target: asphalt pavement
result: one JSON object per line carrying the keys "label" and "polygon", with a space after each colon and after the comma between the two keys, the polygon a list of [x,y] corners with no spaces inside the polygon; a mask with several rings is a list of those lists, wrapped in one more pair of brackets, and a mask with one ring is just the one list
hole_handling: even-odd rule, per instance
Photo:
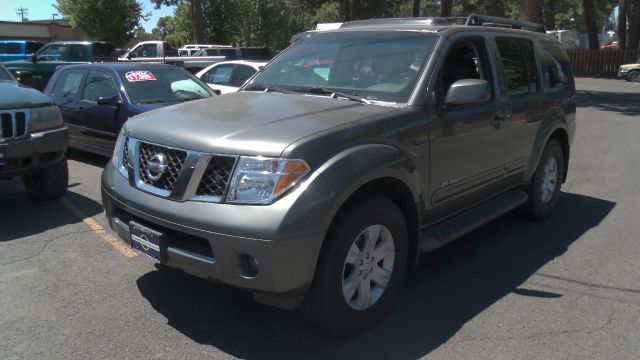
{"label": "asphalt pavement", "polygon": [[571,155],[569,174],[555,215],[544,222],[529,222],[512,213],[490,223],[438,251],[422,256],[420,265],[410,271],[394,309],[382,323],[362,335],[348,339],[328,338],[303,321],[299,313],[280,310],[254,302],[250,293],[201,280],[174,270],[158,269],[149,259],[132,252],[108,228],[100,202],[99,177],[108,159],[76,152],[70,159],[70,190],[62,201],[43,203],[28,201],[18,179],[0,182],[0,359],[419,359],[638,359],[640,345],[640,84],[610,79],[577,79],[578,127]]}

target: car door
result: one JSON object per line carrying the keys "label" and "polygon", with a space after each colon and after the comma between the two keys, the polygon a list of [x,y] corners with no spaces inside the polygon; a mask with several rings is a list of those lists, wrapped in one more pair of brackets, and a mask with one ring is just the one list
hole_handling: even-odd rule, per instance
{"label": "car door", "polygon": [[80,105],[84,116],[85,138],[84,136],[85,145],[94,149],[94,151],[106,154],[111,154],[121,125],[120,118],[120,105],[116,105],[113,101],[109,104],[98,104],[98,99],[116,99],[121,101],[121,97],[117,86],[111,74],[100,70],[90,70],[84,83]]}
{"label": "car door", "polygon": [[544,110],[540,80],[533,43],[530,39],[523,37],[510,37],[500,36],[495,39],[496,46],[500,59],[501,67],[507,95],[506,104],[508,111],[508,121],[504,122],[504,129],[507,136],[507,146],[505,166],[508,175],[523,172],[528,162],[540,123],[544,115]]}
{"label": "car door", "polygon": [[212,89],[218,94],[225,94],[231,92],[237,91],[237,87],[231,86],[231,77],[236,64],[221,64],[213,67],[202,75],[201,80],[203,81]]}
{"label": "car door", "polygon": [[74,143],[81,142],[84,135],[84,120],[80,104],[81,88],[84,76],[86,72],[86,68],[76,68],[74,69],[61,70],[62,72],[55,80],[51,91],[51,95],[55,103],[59,108],[65,123],[69,129],[69,133],[70,143]]}
{"label": "car door", "polygon": [[[440,61],[439,69],[434,80],[434,99],[436,115],[429,124],[430,148],[429,177],[429,201],[432,208],[429,212],[427,222],[441,218],[484,199],[499,190],[498,184],[504,175],[504,151],[505,135],[500,125],[501,107],[497,90],[495,73],[491,64],[495,62],[487,48],[486,39],[481,36],[468,38],[461,38],[451,42],[445,58]],[[482,79],[488,81],[491,86],[491,99],[480,103],[461,106],[447,106],[444,101],[448,90],[453,83],[463,79]]]}

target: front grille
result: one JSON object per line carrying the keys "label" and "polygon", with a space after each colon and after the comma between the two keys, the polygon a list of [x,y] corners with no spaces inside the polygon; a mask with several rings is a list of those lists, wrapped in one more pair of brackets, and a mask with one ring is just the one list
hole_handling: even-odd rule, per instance
{"label": "front grille", "polygon": [[198,196],[207,196],[222,197],[226,190],[235,162],[235,157],[225,156],[213,156],[210,161],[205,171],[197,189],[196,194]]}
{"label": "front grille", "polygon": [[[141,180],[145,183],[154,187],[165,190],[172,191],[180,173],[187,155],[186,151],[174,149],[156,145],[141,142],[139,145],[139,175]],[[162,154],[165,159],[166,169],[158,180],[151,179],[148,174],[148,164],[156,154]]]}
{"label": "front grille", "polygon": [[0,139],[7,139],[24,137],[26,135],[27,127],[27,116],[25,111],[13,111],[9,112],[0,112]]}
{"label": "front grille", "polygon": [[128,172],[128,170],[131,166],[129,159],[129,140],[128,136],[125,140],[123,155],[123,163],[124,167]]}

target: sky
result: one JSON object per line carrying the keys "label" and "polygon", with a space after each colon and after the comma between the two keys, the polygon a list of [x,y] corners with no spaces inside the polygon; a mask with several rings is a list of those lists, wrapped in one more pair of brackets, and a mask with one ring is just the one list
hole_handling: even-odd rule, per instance
{"label": "sky", "polygon": [[[21,21],[20,16],[16,14],[18,8],[22,7],[28,9],[27,16],[29,20],[35,20],[52,19],[52,14],[58,13],[52,4],[57,2],[54,0],[0,0],[0,20],[11,21]],[[159,17],[173,15],[173,7],[163,7],[159,10],[155,10],[153,5],[150,0],[138,0],[144,7],[143,13],[151,12],[151,15],[147,21],[143,21],[142,25],[148,33],[155,27]],[[60,19],[60,16],[55,17]]]}

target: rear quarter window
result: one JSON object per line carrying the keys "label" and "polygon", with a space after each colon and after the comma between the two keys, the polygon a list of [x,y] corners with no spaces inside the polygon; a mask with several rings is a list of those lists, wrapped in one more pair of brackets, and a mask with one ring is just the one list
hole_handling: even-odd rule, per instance
{"label": "rear quarter window", "polygon": [[568,58],[559,44],[548,42],[542,43],[540,54],[542,59],[543,77],[543,82],[545,89],[556,89],[573,83],[573,77]]}
{"label": "rear quarter window", "polygon": [[20,54],[22,53],[20,44],[18,43],[0,43],[0,54]]}

